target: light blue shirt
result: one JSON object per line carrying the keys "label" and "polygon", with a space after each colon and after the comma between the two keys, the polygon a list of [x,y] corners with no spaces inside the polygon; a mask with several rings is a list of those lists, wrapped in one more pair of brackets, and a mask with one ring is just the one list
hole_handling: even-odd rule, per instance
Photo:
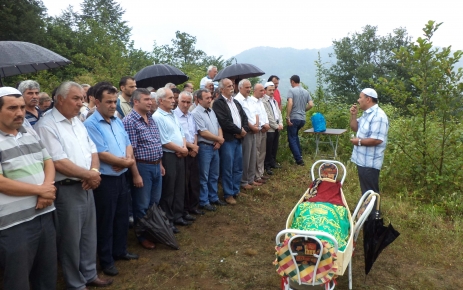
{"label": "light blue shirt", "polygon": [[190,143],[194,143],[195,139],[195,135],[197,134],[196,125],[194,120],[193,117],[190,112],[187,112],[187,114],[185,114],[181,111],[179,107],[178,107],[173,111],[179,122],[182,127],[183,131],[184,132],[186,141]]}
{"label": "light blue shirt", "polygon": [[364,112],[362,116],[357,119],[358,125],[357,138],[363,139],[366,138],[370,138],[377,139],[383,142],[376,146],[354,146],[351,161],[362,167],[374,168],[379,170],[381,169],[384,157],[384,153],[387,142],[387,137],[389,125],[387,116],[383,110],[376,104]]}
{"label": "light blue shirt", "polygon": [[[127,146],[131,145],[130,140],[121,120],[116,117],[110,117],[110,124],[102,117],[98,110],[95,111],[84,123],[85,126],[92,141],[95,143],[98,153],[107,152],[117,157],[126,157],[126,150]],[[128,170],[126,168],[117,172],[112,169],[112,165],[100,161],[100,171],[102,175],[119,176]]]}
{"label": "light blue shirt", "polygon": [[[182,127],[177,119],[172,112],[168,113],[160,108],[159,107],[152,116],[156,123],[159,129],[160,133],[161,140],[161,144],[164,145],[172,142],[178,146],[183,147],[183,138],[185,138],[185,135],[183,131]],[[163,151],[168,152],[175,153],[175,151],[167,149],[163,145]]]}
{"label": "light blue shirt", "polygon": [[[196,125],[197,129],[202,132],[203,131],[208,131],[214,135],[219,136],[219,130],[220,126],[214,111],[209,108],[208,110],[203,107],[199,104],[193,111],[192,114],[194,118]],[[205,142],[211,144],[215,142],[205,138],[198,134],[198,142]]]}

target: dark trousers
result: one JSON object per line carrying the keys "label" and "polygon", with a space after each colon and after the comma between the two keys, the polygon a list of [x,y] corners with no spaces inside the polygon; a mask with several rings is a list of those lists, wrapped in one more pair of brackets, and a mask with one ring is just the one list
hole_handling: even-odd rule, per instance
{"label": "dark trousers", "polygon": [[185,214],[193,210],[197,209],[199,202],[200,187],[199,178],[199,172],[198,159],[196,155],[196,157],[192,157],[188,155],[185,159],[185,176],[186,174],[185,183],[185,189],[184,208]]}
{"label": "dark trousers", "polygon": [[125,173],[118,176],[101,175],[101,182],[99,187],[94,190],[94,195],[96,212],[97,228],[97,252],[100,262],[100,266],[104,269],[114,265],[114,261],[113,257],[124,256],[127,252],[128,218],[128,193]]}
{"label": "dark trousers", "polygon": [[361,194],[363,195],[366,191],[371,190],[379,194],[379,180],[380,170],[373,168],[357,166],[359,179],[361,190]]}
{"label": "dark trousers", "polygon": [[57,277],[57,262],[56,233],[52,213],[46,213],[31,220],[0,231],[0,266],[4,268],[3,285],[3,289],[31,289],[35,290],[40,289],[56,289]]}
{"label": "dark trousers", "polygon": [[161,209],[166,213],[166,216],[172,224],[175,220],[182,218],[184,209],[185,180],[185,161],[181,158],[177,157],[175,153],[163,152],[162,163],[165,169],[165,174],[162,179],[162,192],[160,202]]}
{"label": "dark trousers", "polygon": [[265,170],[271,169],[271,167],[275,167],[276,163],[276,159],[279,142],[279,130],[275,130],[275,132],[267,132],[266,151],[266,155],[264,163],[264,166]]}

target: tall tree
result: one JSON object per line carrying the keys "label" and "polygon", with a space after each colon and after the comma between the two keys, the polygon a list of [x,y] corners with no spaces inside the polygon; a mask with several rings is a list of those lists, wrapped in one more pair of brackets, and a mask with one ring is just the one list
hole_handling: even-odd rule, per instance
{"label": "tall tree", "polygon": [[[406,29],[402,28],[395,29],[392,34],[380,37],[377,33],[378,28],[375,26],[366,25],[360,33],[356,32],[339,40],[333,41],[334,54],[330,55],[336,62],[326,70],[327,79],[329,86],[330,93],[339,100],[347,103],[351,103],[357,100],[359,92],[365,87],[370,86],[370,79],[376,80],[380,77],[391,76],[400,76],[404,74],[404,68],[398,66],[396,58],[394,57],[393,50],[398,49],[403,46],[408,46],[411,39],[408,35]],[[392,102],[390,98],[381,97],[381,102],[386,103]]]}

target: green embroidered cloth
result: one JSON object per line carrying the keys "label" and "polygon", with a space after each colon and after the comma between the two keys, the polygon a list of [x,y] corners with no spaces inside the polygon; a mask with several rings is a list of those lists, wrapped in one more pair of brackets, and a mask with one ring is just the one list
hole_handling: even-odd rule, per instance
{"label": "green embroidered cloth", "polygon": [[[310,231],[321,231],[333,235],[338,243],[339,251],[343,251],[347,244],[349,233],[350,224],[348,218],[348,213],[345,207],[323,202],[301,202],[298,206],[295,212],[291,228]],[[322,239],[324,237],[318,237]]]}

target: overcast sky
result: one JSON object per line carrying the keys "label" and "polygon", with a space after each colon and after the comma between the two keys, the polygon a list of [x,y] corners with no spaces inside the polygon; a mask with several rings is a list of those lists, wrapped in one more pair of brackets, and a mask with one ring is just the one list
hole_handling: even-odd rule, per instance
{"label": "overcast sky", "polygon": [[[117,0],[126,11],[123,18],[132,29],[132,37],[136,47],[151,52],[155,39],[158,45],[171,43],[177,30],[197,37],[196,48],[204,51],[209,55],[231,57],[243,51],[257,46],[288,47],[299,49],[328,47],[332,44],[332,40],[339,39],[368,25],[378,26],[381,36],[391,32],[394,28],[405,27],[410,35],[415,39],[422,35],[422,29],[429,19],[444,23],[434,37],[434,44],[441,47],[452,45],[452,49],[463,49],[463,19],[462,15],[463,1],[448,0],[432,1],[399,0],[379,1],[354,0],[346,1],[330,0],[314,1],[304,0],[282,1],[237,0],[233,1],[179,0],[161,1],[157,0]],[[42,0],[50,15],[59,15],[63,9],[70,5],[79,10],[82,0]]]}

